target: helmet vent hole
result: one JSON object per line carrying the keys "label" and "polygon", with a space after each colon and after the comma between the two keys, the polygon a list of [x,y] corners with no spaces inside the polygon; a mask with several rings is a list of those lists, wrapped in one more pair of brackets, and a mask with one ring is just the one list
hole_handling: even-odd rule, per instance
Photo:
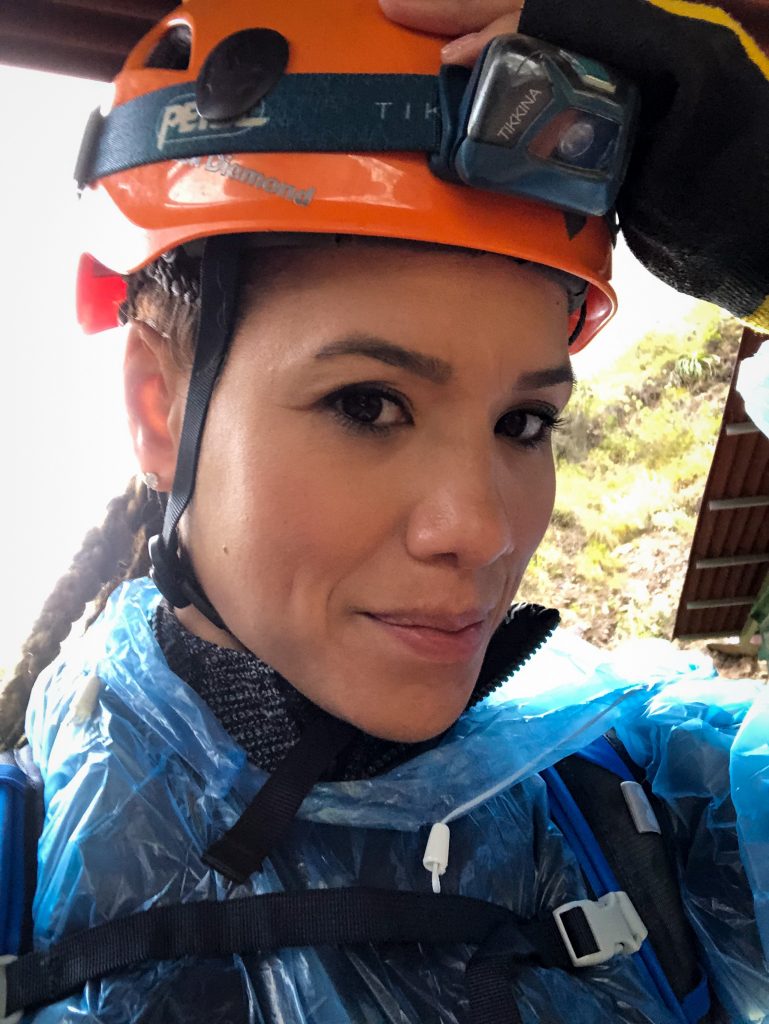
{"label": "helmet vent hole", "polygon": [[145,67],[181,71],[187,70],[189,66],[192,42],[192,34],[189,26],[181,24],[171,27],[155,45],[145,62]]}

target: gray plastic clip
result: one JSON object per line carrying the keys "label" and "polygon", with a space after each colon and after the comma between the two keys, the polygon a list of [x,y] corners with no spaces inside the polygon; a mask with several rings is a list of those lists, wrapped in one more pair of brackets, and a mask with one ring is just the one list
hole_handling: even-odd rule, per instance
{"label": "gray plastic clip", "polygon": [[658,820],[643,788],[639,783],[632,781],[623,781],[620,786],[622,793],[636,829],[639,834],[652,833],[661,834],[661,829]]}
{"label": "gray plastic clip", "polygon": [[22,1017],[22,1011],[20,1010],[10,1015],[6,1015],[7,1003],[7,992],[6,965],[19,959],[13,955],[7,954],[5,955],[0,955],[0,1024],[18,1024]]}

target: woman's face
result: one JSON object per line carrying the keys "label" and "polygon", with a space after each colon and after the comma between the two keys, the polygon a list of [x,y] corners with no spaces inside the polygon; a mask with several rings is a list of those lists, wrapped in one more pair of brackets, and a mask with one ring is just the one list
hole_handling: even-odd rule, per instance
{"label": "woman's face", "polygon": [[[297,256],[292,271],[245,313],[207,419],[194,498],[183,524],[183,540],[205,591],[238,641],[272,665],[312,701],[376,736],[408,741],[427,739],[444,730],[460,715],[473,690],[488,641],[514,599],[522,574],[548,523],[554,498],[554,469],[549,433],[571,392],[565,294],[548,277],[504,259],[354,245],[330,254],[326,249]],[[179,616],[193,631],[206,633],[203,617],[188,607]]]}

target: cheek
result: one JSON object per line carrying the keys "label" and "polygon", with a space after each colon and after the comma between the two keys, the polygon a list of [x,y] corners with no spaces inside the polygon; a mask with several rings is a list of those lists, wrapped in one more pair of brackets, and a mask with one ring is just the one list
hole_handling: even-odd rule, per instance
{"label": "cheek", "polygon": [[[269,431],[257,424],[226,438],[216,439],[214,432],[201,460],[201,486],[192,518],[198,529],[191,537],[196,568],[201,539],[209,555],[198,570],[208,577],[211,595],[229,603],[232,593],[249,594],[252,616],[266,601],[292,615],[316,617],[328,603],[339,583],[371,558],[387,530],[388,509],[364,472],[356,472],[355,460],[341,457],[334,444],[316,442],[312,432],[294,428],[294,417],[288,417],[282,429]],[[219,539],[214,550],[204,540],[213,530]],[[217,439],[226,444],[218,458],[213,457]]]}
{"label": "cheek", "polygon": [[552,450],[549,454],[547,469],[543,476],[542,485],[541,483],[542,491],[540,501],[540,518],[542,526],[542,533],[547,528],[554,508],[556,493],[556,470]]}
{"label": "cheek", "polygon": [[518,468],[512,486],[514,493],[514,520],[517,525],[517,548],[520,554],[528,562],[541,541],[551,519],[556,493],[556,476],[553,456],[550,449],[536,454],[536,464],[523,465]]}

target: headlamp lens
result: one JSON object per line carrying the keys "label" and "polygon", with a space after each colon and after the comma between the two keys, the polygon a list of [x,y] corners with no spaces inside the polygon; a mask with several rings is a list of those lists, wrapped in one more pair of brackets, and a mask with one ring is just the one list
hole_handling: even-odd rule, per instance
{"label": "headlamp lens", "polygon": [[543,160],[552,161],[576,170],[608,173],[613,165],[621,126],[617,122],[609,120],[598,115],[577,109],[570,109],[558,113],[530,143],[528,149],[529,154]]}
{"label": "headlamp lens", "polygon": [[595,139],[595,129],[586,121],[578,121],[566,130],[559,140],[556,152],[557,156],[567,161],[573,161],[584,155],[591,147]]}

